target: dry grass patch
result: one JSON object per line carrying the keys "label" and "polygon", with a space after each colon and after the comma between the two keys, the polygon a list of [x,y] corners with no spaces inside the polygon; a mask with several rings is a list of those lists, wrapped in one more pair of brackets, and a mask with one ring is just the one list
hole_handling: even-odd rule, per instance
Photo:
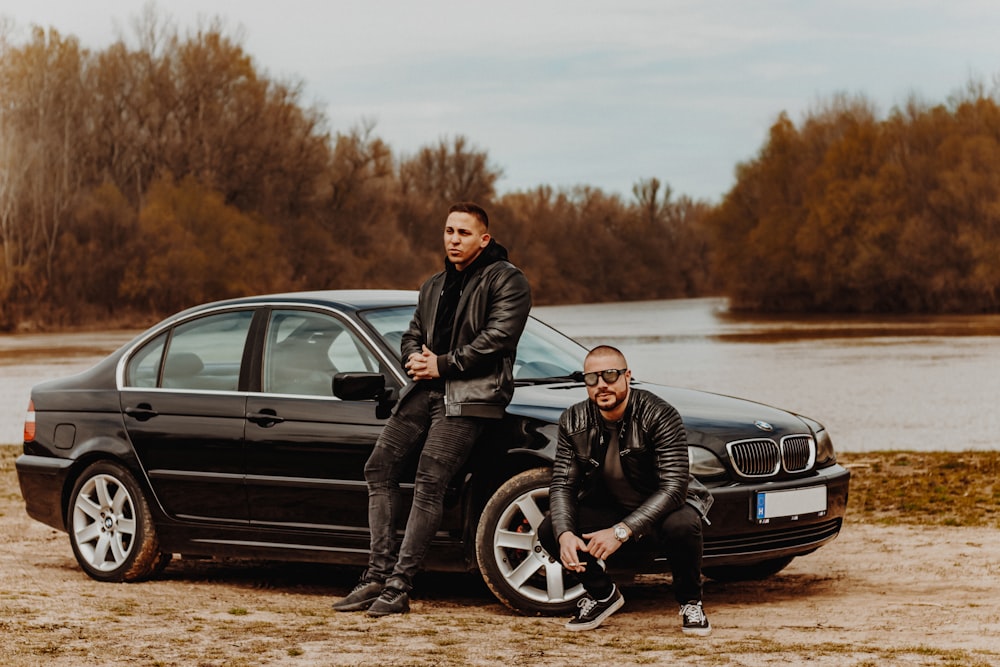
{"label": "dry grass patch", "polygon": [[848,512],[848,522],[877,522],[886,524],[963,526],[1000,528],[1000,451],[969,452],[936,452],[882,451],[878,452],[839,454],[838,460],[852,471]]}

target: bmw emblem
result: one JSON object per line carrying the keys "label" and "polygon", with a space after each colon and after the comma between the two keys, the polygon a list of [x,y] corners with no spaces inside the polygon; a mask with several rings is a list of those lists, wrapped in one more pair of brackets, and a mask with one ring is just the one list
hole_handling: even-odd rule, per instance
{"label": "bmw emblem", "polygon": [[754,423],[755,426],[762,431],[769,432],[773,431],[773,426],[769,423],[765,421],[761,420],[756,420]]}

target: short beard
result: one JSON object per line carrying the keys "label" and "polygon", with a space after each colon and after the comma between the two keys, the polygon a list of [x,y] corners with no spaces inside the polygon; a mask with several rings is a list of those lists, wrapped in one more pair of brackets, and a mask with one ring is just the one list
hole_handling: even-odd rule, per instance
{"label": "short beard", "polygon": [[602,405],[595,400],[594,402],[601,412],[610,412],[616,409],[626,401],[628,395],[627,392],[620,396],[616,391],[609,394],[615,397],[614,403],[609,406]]}

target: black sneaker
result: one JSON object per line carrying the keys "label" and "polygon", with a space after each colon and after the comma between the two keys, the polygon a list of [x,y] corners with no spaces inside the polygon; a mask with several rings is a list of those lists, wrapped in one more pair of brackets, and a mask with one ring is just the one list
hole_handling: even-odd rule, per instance
{"label": "black sneaker", "polygon": [[366,609],[378,598],[383,589],[383,584],[379,582],[362,580],[357,584],[347,596],[335,602],[332,606],[335,611],[358,611]]}
{"label": "black sneaker", "polygon": [[588,595],[582,598],[578,603],[577,615],[566,624],[566,629],[574,631],[581,631],[590,630],[598,627],[611,615],[623,606],[624,598],[616,584],[610,596],[604,600],[599,601]]}
{"label": "black sneaker", "polygon": [[373,617],[379,617],[394,614],[401,614],[409,612],[409,597],[408,593],[400,589],[391,586],[387,586],[382,589],[381,593],[368,609],[367,614]]}
{"label": "black sneaker", "polygon": [[711,632],[711,626],[703,610],[701,601],[691,601],[686,604],[681,605],[679,614],[682,616],[682,632],[686,634],[702,636],[708,636]]}

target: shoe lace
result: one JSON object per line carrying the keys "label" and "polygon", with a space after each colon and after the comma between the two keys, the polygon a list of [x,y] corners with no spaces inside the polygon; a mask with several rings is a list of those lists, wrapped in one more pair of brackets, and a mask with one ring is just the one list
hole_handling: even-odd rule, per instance
{"label": "shoe lace", "polygon": [[687,603],[689,604],[682,605],[679,613],[683,616],[686,623],[696,625],[704,624],[705,617],[702,606],[699,604]]}
{"label": "shoe lace", "polygon": [[352,594],[357,592],[368,586],[372,582],[364,581],[359,581],[354,587],[351,592]]}
{"label": "shoe lace", "polygon": [[588,596],[579,600],[577,604],[580,609],[578,616],[580,618],[587,616],[598,604],[596,600]]}
{"label": "shoe lace", "polygon": [[390,603],[394,602],[404,594],[403,590],[389,586],[384,589],[380,595],[380,599],[385,602]]}

